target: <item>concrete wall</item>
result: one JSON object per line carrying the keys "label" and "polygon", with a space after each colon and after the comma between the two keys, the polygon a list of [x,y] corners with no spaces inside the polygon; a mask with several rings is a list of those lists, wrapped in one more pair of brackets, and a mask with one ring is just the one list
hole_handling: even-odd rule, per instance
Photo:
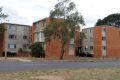
{"label": "concrete wall", "polygon": [[[7,30],[5,34],[5,47],[7,51],[14,52],[18,52],[21,47],[23,51],[29,51],[29,49],[28,48],[31,42],[30,32],[30,28],[32,27],[28,26],[22,25],[13,24],[8,24],[6,25],[7,29]],[[12,49],[8,48],[8,44],[16,44],[16,48],[14,49]],[[9,39],[9,35],[12,34],[16,35],[16,39]],[[13,26],[17,27],[16,28],[16,30],[10,30],[9,27],[10,25]],[[27,44],[25,45],[29,44],[28,45],[25,49],[23,46],[23,45]],[[23,36],[27,36],[27,39],[23,39]]]}
{"label": "concrete wall", "polygon": [[93,49],[89,48],[92,47],[93,47],[94,42],[93,35],[93,28],[85,28],[87,29],[83,29],[82,32],[84,33],[85,37],[83,41],[83,46],[84,52],[87,52],[93,54]]}

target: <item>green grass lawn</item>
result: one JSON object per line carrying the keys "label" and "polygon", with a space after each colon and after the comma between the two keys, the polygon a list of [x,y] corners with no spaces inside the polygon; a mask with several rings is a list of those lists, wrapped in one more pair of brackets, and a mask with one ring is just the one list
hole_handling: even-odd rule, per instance
{"label": "green grass lawn", "polygon": [[0,72],[0,80],[120,80],[120,68],[87,68],[83,69],[63,69],[51,70],[47,70],[31,71],[15,72]]}

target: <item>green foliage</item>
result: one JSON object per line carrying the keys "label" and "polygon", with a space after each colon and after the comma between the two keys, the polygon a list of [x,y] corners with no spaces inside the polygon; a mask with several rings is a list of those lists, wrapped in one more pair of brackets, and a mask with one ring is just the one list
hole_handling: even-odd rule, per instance
{"label": "green foliage", "polygon": [[5,25],[4,24],[0,24],[0,33],[3,33],[6,29],[5,30]]}
{"label": "green foliage", "polygon": [[[51,22],[44,30],[45,39],[49,41],[50,41],[52,35],[54,38],[60,38],[61,40],[61,45],[62,43],[61,49],[61,53],[63,56],[64,52],[64,45],[68,42],[69,42],[70,39],[74,37],[74,33],[76,26],[81,25],[79,24],[83,25],[85,24],[82,16],[77,10],[75,4],[69,0],[58,0],[58,2],[55,6],[53,10],[51,10],[50,15]],[[61,59],[64,57],[62,56],[59,58]]]}
{"label": "green foliage", "polygon": [[0,8],[0,18],[5,18],[9,16],[7,15],[2,12],[2,8]]}
{"label": "green foliage", "polygon": [[[7,15],[2,12],[2,8],[0,8],[0,20],[4,19],[9,15]],[[4,26],[4,24],[0,24],[0,33],[4,32],[6,30]]]}
{"label": "green foliage", "polygon": [[42,43],[38,42],[35,42],[37,43],[33,43],[30,47],[31,51],[31,56],[34,57],[45,57],[44,49],[43,48]]}
{"label": "green foliage", "polygon": [[117,14],[112,14],[104,18],[103,20],[99,19],[96,24],[96,26],[105,25],[111,26],[120,27],[120,13],[115,13]]}
{"label": "green foliage", "polygon": [[84,37],[85,39],[85,34],[82,32],[80,32],[80,36],[79,37],[78,42],[80,49],[80,53],[83,53],[83,47],[82,49],[83,41]]}
{"label": "green foliage", "polygon": [[82,46],[83,44],[83,39],[85,38],[85,34],[82,32],[80,32],[80,35],[78,41],[79,45]]}

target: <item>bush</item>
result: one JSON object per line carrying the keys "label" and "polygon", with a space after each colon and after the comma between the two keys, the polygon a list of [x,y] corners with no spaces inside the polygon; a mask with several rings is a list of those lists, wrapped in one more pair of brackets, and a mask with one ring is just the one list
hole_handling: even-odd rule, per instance
{"label": "bush", "polygon": [[45,57],[45,53],[43,48],[42,43],[38,42],[34,43],[30,46],[31,51],[30,55],[33,57]]}
{"label": "bush", "polygon": [[82,52],[84,53],[80,53],[80,57],[93,57],[93,54],[86,52],[87,53]]}

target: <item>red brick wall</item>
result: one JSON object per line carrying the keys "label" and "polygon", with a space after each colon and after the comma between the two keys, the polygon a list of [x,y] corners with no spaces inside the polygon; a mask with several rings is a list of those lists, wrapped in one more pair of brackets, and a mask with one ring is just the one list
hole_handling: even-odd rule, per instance
{"label": "red brick wall", "polygon": [[[46,41],[45,48],[46,58],[53,59],[59,59],[60,58],[61,48],[61,43],[60,39],[55,39],[53,38],[49,41],[51,42]],[[65,50],[64,54],[64,58],[67,58],[68,56],[68,45],[66,45],[64,49]]]}
{"label": "red brick wall", "polygon": [[[109,26],[105,26],[106,28],[106,57],[113,58],[118,58],[119,57],[120,59],[120,29],[115,27]],[[94,27],[94,56],[97,57],[102,57],[102,31],[101,31],[104,26],[96,26],[98,27]]]}
{"label": "red brick wall", "polygon": [[113,58],[118,57],[120,57],[120,29],[115,27],[107,27],[107,28],[106,32],[107,30],[106,35],[106,39],[107,53],[107,57],[115,57]]}
{"label": "red brick wall", "polygon": [[102,57],[102,53],[101,49],[102,43],[102,36],[101,27],[94,27],[93,31],[94,41],[94,50],[93,48],[94,53],[94,57]]}
{"label": "red brick wall", "polygon": [[79,30],[80,32],[80,28],[77,28],[74,35],[75,35],[74,38],[75,47],[78,47],[79,45],[78,41],[80,34]]}
{"label": "red brick wall", "polygon": [[4,33],[0,33],[0,56],[2,56],[2,52],[4,51]]}

